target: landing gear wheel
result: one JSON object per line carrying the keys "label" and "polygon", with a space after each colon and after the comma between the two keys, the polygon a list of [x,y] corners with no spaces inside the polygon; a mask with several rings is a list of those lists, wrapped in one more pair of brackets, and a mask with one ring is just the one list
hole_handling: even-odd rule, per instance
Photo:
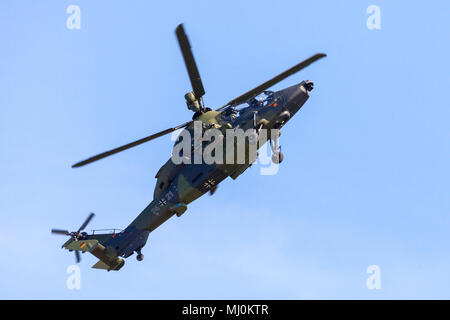
{"label": "landing gear wheel", "polygon": [[136,250],[137,255],[136,257],[137,261],[142,261],[144,258],[144,256],[141,252],[141,248],[137,249],[139,250]]}
{"label": "landing gear wheel", "polygon": [[275,164],[279,164],[284,160],[284,156],[282,152],[280,151],[281,152],[273,153],[272,156],[272,162]]}

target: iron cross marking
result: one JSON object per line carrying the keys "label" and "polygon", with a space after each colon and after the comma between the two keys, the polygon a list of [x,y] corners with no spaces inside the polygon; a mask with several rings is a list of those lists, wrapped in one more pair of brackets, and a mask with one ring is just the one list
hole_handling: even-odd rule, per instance
{"label": "iron cross marking", "polygon": [[216,183],[214,179],[210,179],[206,181],[203,185],[206,189],[208,189],[212,188],[215,184]]}

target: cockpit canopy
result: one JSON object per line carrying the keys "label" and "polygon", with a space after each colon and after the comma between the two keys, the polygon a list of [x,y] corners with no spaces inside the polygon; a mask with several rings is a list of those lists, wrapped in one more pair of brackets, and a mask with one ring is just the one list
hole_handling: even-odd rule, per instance
{"label": "cockpit canopy", "polygon": [[234,110],[240,111],[248,107],[259,107],[266,106],[274,101],[274,93],[275,92],[271,91],[266,90],[268,91],[264,91],[260,94],[250,99],[243,103],[233,106]]}
{"label": "cockpit canopy", "polygon": [[244,102],[228,107],[223,113],[224,116],[228,116],[234,114],[242,113],[246,110],[251,108],[255,108],[264,107],[268,105],[274,101],[274,92],[272,91],[264,91],[264,92],[252,98],[251,98]]}

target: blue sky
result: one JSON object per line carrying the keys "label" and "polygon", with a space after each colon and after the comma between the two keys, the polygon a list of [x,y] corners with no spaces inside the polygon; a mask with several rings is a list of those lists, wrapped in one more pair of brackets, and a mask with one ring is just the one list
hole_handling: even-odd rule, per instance
{"label": "blue sky", "polygon": [[[450,298],[450,196],[450,159],[449,36],[449,1],[231,1],[163,1],[9,1],[0,2],[0,88],[0,194],[0,248],[0,298],[115,299],[307,299]],[[326,52],[328,57],[273,87],[278,90],[309,78],[316,83],[311,99],[284,129],[281,139],[285,159],[277,175],[262,176],[255,166],[236,180],[224,180],[214,197],[206,196],[193,203],[181,218],[172,218],[150,235],[141,264],[131,257],[119,273],[90,269],[96,260],[93,256],[83,255],[80,290],[66,289],[67,267],[75,262],[73,255],[59,248],[66,239],[49,234],[52,227],[76,229],[91,211],[97,213],[90,228],[124,228],[152,199],[156,171],[169,158],[172,144],[168,136],[76,171],[69,166],[83,158],[186,121],[191,117],[182,96],[191,89],[174,34],[175,26],[184,21],[206,89],[205,103],[215,108],[315,53]],[[81,30],[66,29],[67,7],[74,4],[81,8]],[[366,285],[368,265],[378,265],[381,270],[381,290],[369,290]],[[367,30],[367,6],[378,5],[381,10],[381,30]]]}

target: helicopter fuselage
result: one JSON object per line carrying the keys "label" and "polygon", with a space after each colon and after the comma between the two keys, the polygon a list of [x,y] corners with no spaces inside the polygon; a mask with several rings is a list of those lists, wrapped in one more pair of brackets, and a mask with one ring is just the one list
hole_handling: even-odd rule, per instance
{"label": "helicopter fuselage", "polygon": [[235,179],[248,169],[258,159],[258,150],[269,141],[272,152],[272,162],[278,165],[284,158],[278,143],[281,128],[292,118],[308,99],[313,86],[312,81],[306,81],[276,92],[267,90],[281,81],[307,67],[318,60],[324,58],[326,54],[318,53],[301,62],[233,99],[215,111],[205,107],[203,99],[205,91],[184,27],[180,23],[175,31],[192,87],[192,91],[186,94],[185,98],[188,109],[194,112],[193,120],[158,132],[75,163],[72,168],[81,167],[137,146],[183,128],[174,146],[171,157],[156,174],[157,179],[152,202],[121,232],[87,234],[83,230],[92,218],[92,213],[76,232],[52,228],[52,233],[71,236],[62,247],[70,251],[75,251],[76,261],[80,261],[79,252],[90,252],[100,260],[92,268],[111,270],[119,270],[124,264],[125,260],[118,257],[126,258],[137,252],[137,261],[142,261],[143,257],[141,250],[146,244],[149,234],[174,215],[180,216],[184,214],[189,204],[206,193],[214,193],[221,182],[228,177]]}
{"label": "helicopter fuselage", "polygon": [[[175,165],[170,158],[158,172],[153,200],[130,225],[126,230],[138,230],[151,232],[174,215],[181,216],[186,210],[188,204],[216,188],[219,183],[230,176],[235,179],[247,169],[252,163],[248,161],[243,164],[207,164],[203,162],[199,164],[191,163],[187,164],[183,163]],[[255,123],[254,119],[256,115],[256,125],[261,124],[262,129],[280,129],[303,105],[309,97],[309,88],[306,84],[311,82],[304,81],[299,84],[277,92],[273,92],[267,100],[259,101],[253,105],[249,105],[239,110],[235,109],[231,112],[226,110],[221,112],[213,111],[208,111],[196,119],[208,126],[215,125],[220,128],[224,126],[246,130],[253,128]],[[139,243],[139,248],[127,249],[128,253],[141,248],[145,243]],[[193,130],[190,125],[184,130]],[[258,147],[262,146],[261,142]]]}

